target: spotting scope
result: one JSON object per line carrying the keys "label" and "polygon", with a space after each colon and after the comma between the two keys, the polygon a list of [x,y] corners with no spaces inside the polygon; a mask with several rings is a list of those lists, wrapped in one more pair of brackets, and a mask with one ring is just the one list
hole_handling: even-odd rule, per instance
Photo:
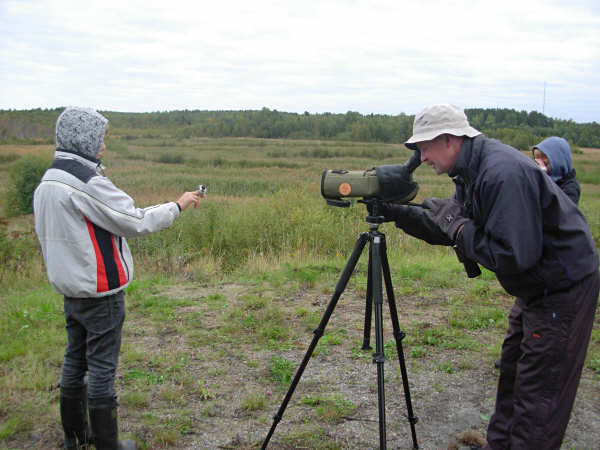
{"label": "spotting scope", "polygon": [[407,162],[403,164],[378,166],[362,171],[338,170],[326,170],[322,173],[321,186],[321,192],[327,203],[332,206],[347,207],[352,203],[347,198],[360,197],[364,199],[376,199],[386,202],[407,203],[414,199],[418,191],[418,184],[413,180],[412,173],[421,163],[419,150],[415,150]]}

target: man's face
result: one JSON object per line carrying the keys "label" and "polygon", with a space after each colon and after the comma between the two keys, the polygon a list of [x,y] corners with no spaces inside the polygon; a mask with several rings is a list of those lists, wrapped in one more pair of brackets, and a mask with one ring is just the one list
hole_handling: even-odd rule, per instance
{"label": "man's face", "polygon": [[435,170],[437,174],[448,173],[454,166],[462,145],[462,139],[448,134],[443,134],[431,140],[415,143],[421,154],[421,162],[426,163]]}

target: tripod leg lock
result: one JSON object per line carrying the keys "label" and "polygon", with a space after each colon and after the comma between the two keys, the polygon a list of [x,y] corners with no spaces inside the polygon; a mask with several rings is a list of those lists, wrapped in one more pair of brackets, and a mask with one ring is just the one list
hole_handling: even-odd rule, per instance
{"label": "tripod leg lock", "polygon": [[405,332],[400,330],[397,334],[395,333],[394,332],[394,336],[397,342],[401,341],[406,337],[406,333]]}
{"label": "tripod leg lock", "polygon": [[315,336],[317,336],[319,340],[323,335],[324,333],[324,328],[318,327],[313,331],[313,332]]}
{"label": "tripod leg lock", "polygon": [[385,356],[384,352],[377,352],[373,354],[373,363],[384,363],[386,359]]}

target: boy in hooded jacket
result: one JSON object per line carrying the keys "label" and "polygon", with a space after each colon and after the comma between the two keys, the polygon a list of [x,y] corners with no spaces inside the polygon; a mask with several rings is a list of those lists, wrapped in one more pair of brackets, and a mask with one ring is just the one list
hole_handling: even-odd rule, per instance
{"label": "boy in hooded jacket", "polygon": [[553,180],[577,206],[580,196],[580,186],[576,178],[576,172],[572,165],[571,149],[569,144],[564,138],[553,136],[545,139],[532,148],[533,157],[538,166],[548,174]]}
{"label": "boy in hooded jacket", "polygon": [[[76,449],[93,441],[97,449],[134,449],[136,444],[132,440],[118,441],[117,400],[114,383],[121,342],[121,333],[125,315],[124,290],[129,284],[133,276],[132,256],[125,238],[139,236],[161,230],[170,226],[183,210],[193,204],[196,208],[200,196],[199,192],[184,192],[176,202],[168,202],[141,209],[135,207],[133,199],[117,187],[103,174],[100,159],[105,150],[104,137],[108,120],[93,109],[68,107],[59,115],[56,125],[56,147],[55,158],[34,193],[34,208],[35,228],[40,244],[49,280],[55,289],[64,296],[64,308],[67,336],[67,341],[60,381],[60,410],[66,449]],[[87,420],[88,404],[91,431]]]}

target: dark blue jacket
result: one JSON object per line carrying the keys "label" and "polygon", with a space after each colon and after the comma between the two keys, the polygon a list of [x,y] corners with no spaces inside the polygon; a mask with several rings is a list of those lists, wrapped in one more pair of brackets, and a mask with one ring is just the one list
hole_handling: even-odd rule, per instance
{"label": "dark blue jacket", "polygon": [[[496,273],[497,278],[507,292],[527,300],[549,293],[568,289],[576,282],[598,270],[599,261],[596,247],[587,222],[578,208],[546,173],[540,170],[533,161],[517,150],[496,140],[481,135],[465,139],[454,167],[449,174],[456,183],[455,198],[464,205],[464,214],[471,219],[465,225],[456,243],[465,256]],[[390,205],[389,213],[393,218],[395,209],[404,208],[400,218],[395,225],[408,233],[431,244],[446,245],[453,244],[429,218],[422,208]]]}
{"label": "dark blue jacket", "polygon": [[468,258],[495,272],[500,283],[511,294],[527,299],[538,297],[546,292],[553,292],[568,289],[576,282],[598,270],[598,254],[587,221],[575,204],[533,161],[517,150],[496,140],[481,135],[471,139],[466,137],[454,167],[449,175],[458,179],[455,197],[465,205],[466,214],[472,219],[466,223],[456,243]]}

